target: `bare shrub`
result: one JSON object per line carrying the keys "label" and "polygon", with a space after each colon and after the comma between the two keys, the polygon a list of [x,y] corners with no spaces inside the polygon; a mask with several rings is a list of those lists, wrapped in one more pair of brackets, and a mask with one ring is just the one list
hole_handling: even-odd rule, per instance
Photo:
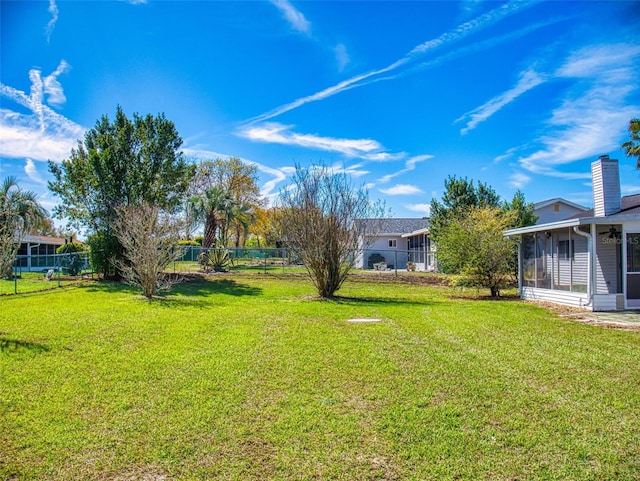
{"label": "bare shrub", "polygon": [[282,218],[281,230],[284,242],[303,263],[319,295],[324,298],[331,298],[344,282],[355,261],[358,250],[371,232],[367,232],[375,223],[358,221],[362,219],[379,217],[385,212],[381,202],[370,203],[366,188],[353,188],[345,173],[336,173],[325,167],[306,169],[297,166],[292,185],[281,193],[280,199]]}
{"label": "bare shrub", "polygon": [[164,272],[167,266],[179,257],[180,253],[177,244],[179,237],[180,226],[169,214],[160,211],[159,208],[148,203],[135,206],[120,206],[116,208],[117,216],[113,226],[114,233],[124,250],[124,259],[114,259],[115,266],[122,274],[124,280],[128,283],[140,288],[147,299],[152,299],[153,295],[161,291],[169,289],[181,279]]}

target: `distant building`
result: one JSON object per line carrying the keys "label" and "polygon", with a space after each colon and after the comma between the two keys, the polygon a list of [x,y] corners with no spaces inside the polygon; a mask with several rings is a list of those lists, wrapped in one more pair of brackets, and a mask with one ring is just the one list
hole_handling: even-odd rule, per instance
{"label": "distant building", "polygon": [[38,271],[50,269],[55,267],[55,256],[57,248],[65,244],[65,238],[34,235],[25,235],[18,251],[18,258],[16,263],[16,267],[24,271]]}

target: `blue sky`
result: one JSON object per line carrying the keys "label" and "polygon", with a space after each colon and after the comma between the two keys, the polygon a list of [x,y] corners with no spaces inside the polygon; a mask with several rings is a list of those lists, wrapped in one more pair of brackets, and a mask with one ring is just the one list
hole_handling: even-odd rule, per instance
{"label": "blue sky", "polygon": [[440,197],[448,174],[488,183],[506,200],[520,188],[533,203],[557,196],[591,206],[590,163],[603,153],[619,159],[623,194],[640,191],[640,174],[618,145],[628,139],[627,122],[640,113],[640,2],[611,1],[525,2],[437,1],[153,1],[1,1],[0,140],[0,176],[16,175],[22,187],[34,191],[48,210],[59,201],[45,187],[50,177],[45,160],[61,161],[104,113],[112,119],[119,104],[127,114],[163,113],[174,122],[184,141],[183,152],[194,159],[236,156],[258,167],[261,190],[272,199],[288,183],[295,165],[325,164],[349,172],[355,185],[367,185],[372,199],[383,199],[396,217],[426,216],[431,199]]}

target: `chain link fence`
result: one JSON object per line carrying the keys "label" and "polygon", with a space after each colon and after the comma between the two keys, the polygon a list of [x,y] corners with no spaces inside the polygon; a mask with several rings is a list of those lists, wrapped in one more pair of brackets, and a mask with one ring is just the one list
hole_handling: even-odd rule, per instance
{"label": "chain link fence", "polygon": [[80,282],[86,279],[92,279],[94,275],[90,262],[88,252],[76,252],[64,254],[36,255],[18,255],[13,266],[12,275],[4,279],[0,279],[0,295],[24,293],[50,289]]}
{"label": "chain link fence", "polygon": [[[174,261],[167,267],[167,271],[176,274],[225,272],[298,273],[305,271],[304,265],[294,254],[292,250],[287,248],[204,248],[197,246],[181,246]],[[10,278],[0,279],[0,295],[24,293],[45,290],[77,283],[87,279],[94,279],[96,274],[91,265],[89,252],[76,252],[67,254],[18,256],[13,268],[13,274]],[[436,260],[432,254],[421,252],[393,249],[353,250],[352,258],[355,268],[365,270],[397,275],[399,271],[435,271]]]}

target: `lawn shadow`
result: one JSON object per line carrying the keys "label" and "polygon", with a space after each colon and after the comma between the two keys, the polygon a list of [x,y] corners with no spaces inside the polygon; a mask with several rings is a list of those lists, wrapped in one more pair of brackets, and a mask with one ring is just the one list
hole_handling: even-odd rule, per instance
{"label": "lawn shadow", "polygon": [[37,354],[51,350],[48,346],[42,344],[5,338],[0,332],[0,352],[5,353],[15,353],[23,350],[30,351]]}
{"label": "lawn shadow", "polygon": [[340,296],[336,296],[331,299],[328,299],[329,302],[334,302],[339,304],[350,305],[375,304],[390,306],[388,305],[397,305],[418,306],[433,305],[437,303],[431,299],[427,300],[427,299],[422,300],[392,297],[360,297]]}

